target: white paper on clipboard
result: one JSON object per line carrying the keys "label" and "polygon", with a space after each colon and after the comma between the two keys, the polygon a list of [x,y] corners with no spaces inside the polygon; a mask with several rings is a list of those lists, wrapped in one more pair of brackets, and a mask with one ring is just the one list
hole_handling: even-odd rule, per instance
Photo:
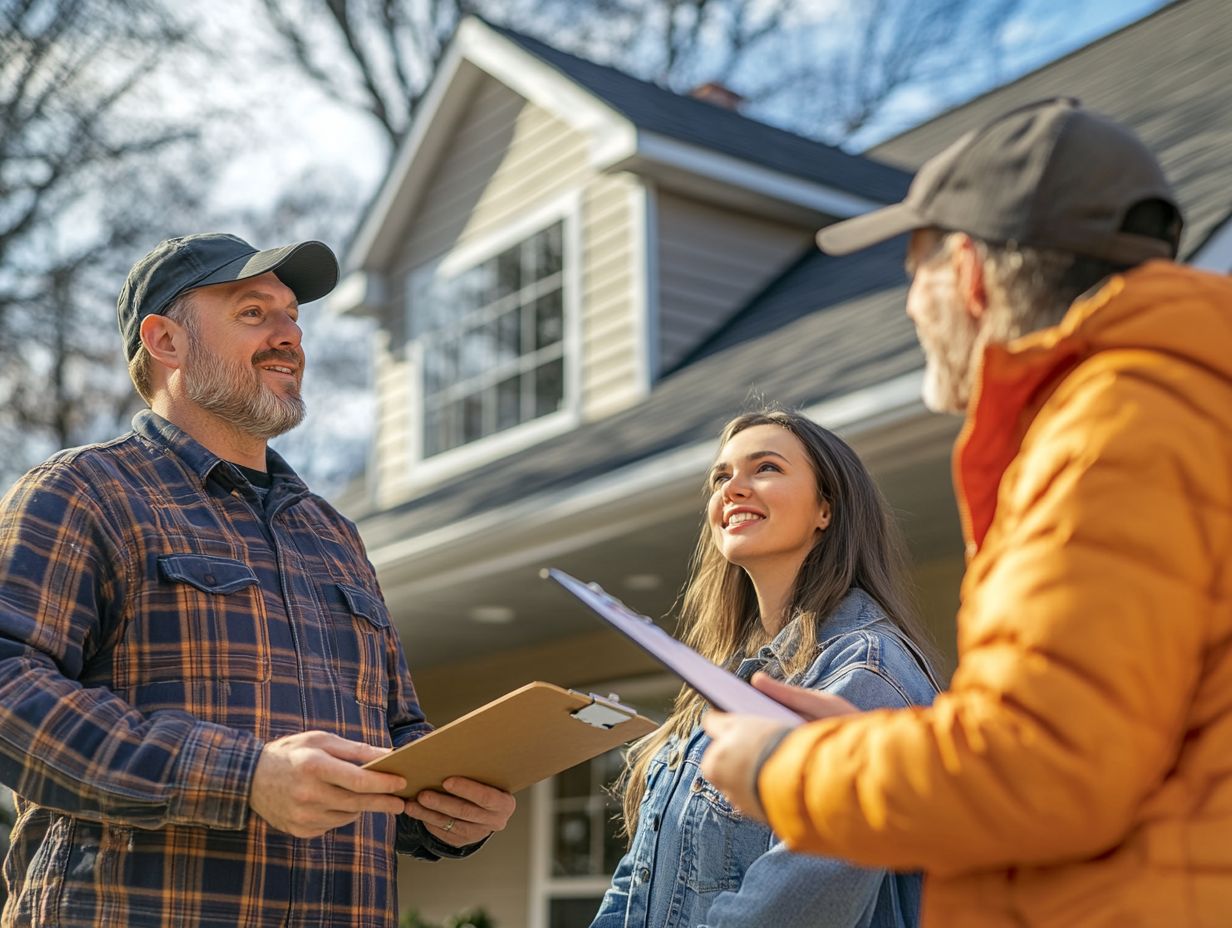
{"label": "white paper on clipboard", "polygon": [[757,690],[747,682],[712,662],[656,625],[646,616],[636,613],[595,584],[587,584],[558,569],[553,568],[541,571],[541,576],[557,582],[611,626],[629,638],[697,691],[715,707],[726,712],[750,714],[792,724],[805,722],[801,716]]}

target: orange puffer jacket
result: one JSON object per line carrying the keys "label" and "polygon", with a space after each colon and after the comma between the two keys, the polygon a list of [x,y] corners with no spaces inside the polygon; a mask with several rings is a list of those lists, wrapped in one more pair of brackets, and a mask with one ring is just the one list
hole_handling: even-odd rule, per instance
{"label": "orange puffer jacket", "polygon": [[870,713],[809,724],[790,734],[761,770],[759,786],[772,826],[794,848],[877,866],[925,870],[923,923],[934,928],[1136,928],[1222,928],[1232,925],[1232,280],[1154,261],[1106,284],[1094,297],[1075,304],[1059,326],[989,350],[954,464],[970,554],[958,620],[960,662],[950,688],[928,709]]}

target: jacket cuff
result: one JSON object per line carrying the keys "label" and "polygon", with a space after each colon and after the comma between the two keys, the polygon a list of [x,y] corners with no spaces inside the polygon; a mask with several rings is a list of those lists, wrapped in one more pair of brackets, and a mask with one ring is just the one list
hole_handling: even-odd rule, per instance
{"label": "jacket cuff", "polygon": [[251,734],[211,723],[199,722],[192,726],[177,756],[174,788],[168,811],[168,822],[175,824],[189,824],[221,829],[238,830],[245,827],[249,812],[249,799],[254,772],[263,747],[263,743]]}
{"label": "jacket cuff", "polygon": [[794,728],[787,726],[776,733],[763,745],[752,771],[752,791],[764,813],[765,805],[761,793],[760,782],[762,769],[770,758]]}
{"label": "jacket cuff", "polygon": [[418,859],[432,861],[443,859],[461,859],[471,856],[486,844],[491,835],[477,842],[459,847],[455,847],[437,839],[419,820],[404,814],[398,814],[397,822],[396,850]]}

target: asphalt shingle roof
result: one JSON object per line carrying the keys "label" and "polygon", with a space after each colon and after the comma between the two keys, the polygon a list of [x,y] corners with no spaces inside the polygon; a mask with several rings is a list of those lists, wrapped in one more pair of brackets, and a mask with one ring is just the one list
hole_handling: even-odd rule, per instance
{"label": "asphalt shingle roof", "polygon": [[[369,544],[404,536],[410,524],[444,524],[506,503],[511,485],[523,496],[550,489],[563,489],[693,442],[716,438],[723,422],[758,398],[791,406],[810,406],[921,368],[924,362],[904,308],[903,241],[898,240],[840,259],[809,250],[665,378],[642,403],[433,487],[430,494],[362,519]],[[1226,92],[1232,84],[1232,17],[1226,15],[1225,0],[1179,0],[1168,8],[878,147],[873,153],[913,169],[963,132],[1024,101],[1062,94],[1078,96],[1091,106],[1134,127],[1161,156],[1188,216],[1183,252],[1190,255],[1227,216],[1232,204],[1232,115]],[[901,197],[901,174],[888,174],[874,161],[858,162],[834,149],[767,127],[711,105],[681,97],[508,31],[498,31],[602,97],[640,126],[763,163],[765,158],[799,159],[789,172],[836,186],[843,170],[864,178],[864,195],[887,199]],[[784,147],[773,153],[767,140],[784,138]]]}
{"label": "asphalt shingle roof", "polygon": [[406,535],[409,526],[446,524],[507,503],[511,485],[522,499],[548,489],[562,491],[614,470],[697,441],[716,439],[721,426],[736,413],[762,400],[794,407],[813,405],[921,368],[924,362],[906,312],[901,246],[893,255],[883,252],[886,286],[869,286],[862,295],[851,297],[848,275],[809,272],[800,282],[800,305],[828,307],[709,355],[661,381],[642,403],[432,487],[429,494],[361,520],[365,538],[370,545]]}
{"label": "asphalt shingle roof", "polygon": [[495,31],[606,102],[640,128],[712,151],[722,153],[790,175],[882,202],[898,201],[905,194],[911,174],[866,156],[849,154],[839,149],[763,123],[710,103],[681,95],[633,77],[618,70],[571,55],[525,35],[489,24]]}
{"label": "asphalt shingle roof", "polygon": [[870,150],[872,155],[913,170],[964,132],[1016,106],[1039,99],[1064,95],[1077,97],[1087,106],[1133,128],[1160,159],[1177,192],[1186,221],[1180,254],[1188,259],[1227,218],[1232,208],[1232,108],[1228,98],[1232,80],[1232,10],[1227,0],[1177,0],[1153,14],[1018,79],[939,116]]}

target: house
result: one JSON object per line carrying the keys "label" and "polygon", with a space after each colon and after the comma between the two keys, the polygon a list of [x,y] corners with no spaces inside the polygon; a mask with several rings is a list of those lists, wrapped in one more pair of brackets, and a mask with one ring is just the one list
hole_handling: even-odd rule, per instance
{"label": "house", "polygon": [[[804,409],[855,445],[899,515],[910,546],[921,610],[942,645],[950,648],[963,555],[948,473],[957,420],[928,414],[918,398],[923,360],[905,314],[901,241],[843,258],[821,255],[811,244],[816,227],[900,198],[916,165],[988,115],[1041,96],[1069,93],[1134,126],[1163,157],[1189,215],[1183,258],[1232,270],[1231,109],[1220,98],[1232,79],[1232,27],[1217,0],[1184,0],[859,157],[758,123],[724,106],[673,94],[476,19],[464,21],[376,200],[356,236],[333,307],[377,321],[378,434],[362,492],[340,502],[359,524],[399,629],[425,710],[441,723],[532,679],[607,694],[661,716],[677,685],[637,650],[614,636],[537,573],[548,564],[597,582],[649,616],[669,616],[701,523],[701,482],[723,422],[758,398]],[[509,829],[465,865],[402,863],[400,899],[435,920],[479,904],[504,928],[587,925],[620,851],[602,789],[617,761],[607,756],[525,791]]]}

